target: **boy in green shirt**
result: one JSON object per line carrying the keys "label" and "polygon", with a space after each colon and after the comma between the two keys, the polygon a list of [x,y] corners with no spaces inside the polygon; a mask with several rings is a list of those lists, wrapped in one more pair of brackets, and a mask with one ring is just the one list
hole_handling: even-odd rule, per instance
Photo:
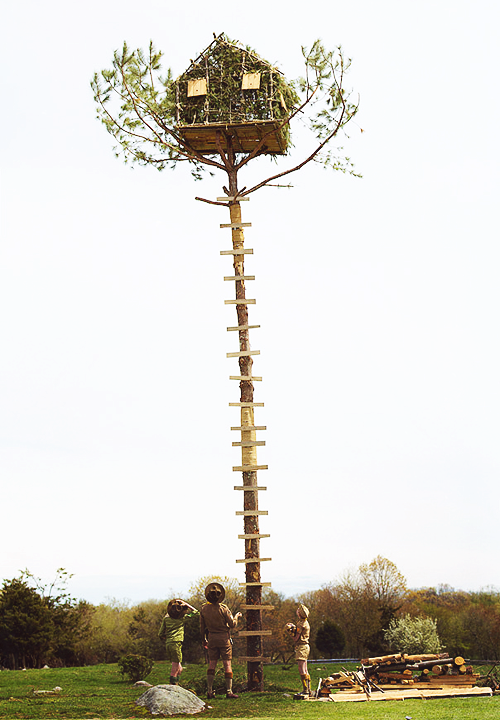
{"label": "boy in green shirt", "polygon": [[163,619],[158,633],[160,638],[166,642],[166,658],[171,661],[171,665],[170,684],[177,685],[179,677],[183,669],[182,664],[182,644],[184,637],[184,624],[187,617],[199,614],[197,610],[186,602],[179,599],[174,599],[169,602],[167,610],[167,614]]}

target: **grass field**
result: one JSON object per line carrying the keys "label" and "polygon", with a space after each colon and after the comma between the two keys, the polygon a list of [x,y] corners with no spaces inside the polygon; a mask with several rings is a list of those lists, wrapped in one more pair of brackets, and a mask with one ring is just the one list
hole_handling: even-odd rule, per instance
{"label": "grass field", "polygon": [[[239,700],[226,700],[223,693],[223,674],[219,665],[215,688],[220,694],[210,702],[211,708],[201,715],[207,718],[260,718],[264,720],[288,720],[292,718],[331,718],[337,720],[403,720],[407,717],[417,720],[498,720],[500,716],[500,696],[489,698],[466,698],[394,701],[365,703],[319,703],[294,701],[292,695],[301,688],[296,667],[265,666],[265,693],[242,693]],[[98,665],[93,667],[0,672],[0,719],[30,720],[63,718],[70,720],[137,718],[151,717],[148,711],[135,705],[135,701],[144,691],[121,677],[116,665]],[[185,668],[180,684],[205,699],[205,666],[193,665]],[[168,683],[170,665],[166,663],[157,663],[146,681],[152,684]],[[315,687],[319,677],[324,677],[338,670],[339,665],[310,665],[311,682]],[[49,690],[59,685],[63,690],[57,697],[33,697],[33,689]],[[246,667],[234,664],[235,689],[244,684]]]}

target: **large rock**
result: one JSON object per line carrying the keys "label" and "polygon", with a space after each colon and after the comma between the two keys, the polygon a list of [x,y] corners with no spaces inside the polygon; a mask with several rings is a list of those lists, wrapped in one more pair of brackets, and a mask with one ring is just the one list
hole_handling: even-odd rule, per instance
{"label": "large rock", "polygon": [[177,685],[157,685],[147,690],[136,702],[136,704],[148,708],[153,715],[195,714],[205,709],[205,702],[201,700],[193,693]]}

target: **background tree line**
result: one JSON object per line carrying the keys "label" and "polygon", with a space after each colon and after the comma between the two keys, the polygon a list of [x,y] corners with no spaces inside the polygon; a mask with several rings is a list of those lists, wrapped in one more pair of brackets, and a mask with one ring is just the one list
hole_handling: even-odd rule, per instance
{"label": "background tree line", "polygon": [[[378,655],[391,650],[403,650],[402,643],[416,644],[424,651],[438,646],[451,654],[473,659],[500,660],[500,592],[493,589],[465,592],[443,585],[436,588],[408,589],[404,577],[390,560],[378,556],[373,561],[346,572],[335,581],[318,589],[292,598],[271,590],[264,592],[264,603],[274,605],[274,611],[264,613],[264,627],[273,630],[273,635],[266,639],[265,654],[276,662],[287,662],[293,655],[292,641],[284,630],[286,622],[294,620],[297,603],[302,602],[309,607],[312,633],[311,658],[362,657]],[[135,653],[160,661],[164,656],[163,644],[157,635],[170,598],[146,601],[132,606],[116,601],[95,605],[70,597],[66,590],[69,574],[60,568],[53,583],[46,587],[26,570],[17,578],[4,581],[0,593],[0,665],[6,668],[53,666],[75,666],[116,662],[126,654]],[[226,603],[235,614],[244,602],[244,596],[235,578],[200,577],[190,588],[187,600],[198,609],[205,602],[204,589],[210,580],[219,580],[226,588]],[[204,662],[204,653],[200,643],[198,617],[188,619],[185,629],[184,656],[186,662]],[[242,641],[235,638],[235,655],[246,653]]]}

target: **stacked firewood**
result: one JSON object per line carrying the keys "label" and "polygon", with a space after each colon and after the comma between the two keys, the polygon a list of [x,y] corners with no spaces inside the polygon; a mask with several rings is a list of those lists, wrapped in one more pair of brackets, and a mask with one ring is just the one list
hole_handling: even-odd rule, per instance
{"label": "stacked firewood", "polygon": [[327,695],[334,690],[345,690],[370,692],[380,690],[390,685],[395,689],[427,682],[431,687],[439,685],[467,687],[472,687],[479,675],[474,674],[472,666],[466,664],[462,657],[450,657],[447,653],[418,655],[399,654],[363,659],[359,668],[355,671],[349,671],[345,669],[320,681],[317,693],[319,697]]}

